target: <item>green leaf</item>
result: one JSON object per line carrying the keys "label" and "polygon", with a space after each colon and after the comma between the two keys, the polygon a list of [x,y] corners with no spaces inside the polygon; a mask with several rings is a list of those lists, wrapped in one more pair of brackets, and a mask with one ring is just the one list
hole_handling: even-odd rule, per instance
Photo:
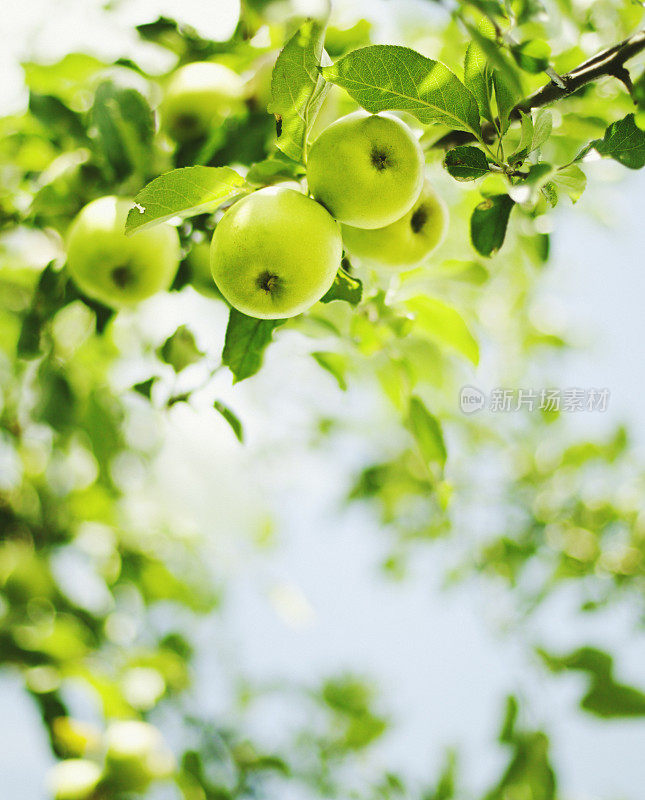
{"label": "green leaf", "polygon": [[346,28],[331,26],[327,29],[325,40],[325,49],[333,56],[338,56],[342,55],[348,51],[369,44],[372,23],[366,19],[359,19],[353,26]]}
{"label": "green leaf", "polygon": [[474,180],[481,177],[489,172],[489,166],[487,158],[483,151],[476,147],[467,145],[462,145],[454,148],[448,151],[444,159],[444,166],[452,177],[460,181],[465,181]]}
{"label": "green leaf", "polygon": [[230,426],[239,442],[243,444],[244,437],[244,433],[242,424],[238,417],[230,408],[217,399],[214,403],[214,407],[222,416]]}
{"label": "green leaf", "polygon": [[520,120],[521,126],[521,136],[520,141],[514,153],[508,159],[510,165],[520,163],[530,154],[534,133],[534,126],[532,117],[529,112],[528,114],[521,114]]}
{"label": "green leaf", "polygon": [[369,712],[373,694],[370,688],[361,680],[350,675],[327,680],[322,687],[321,698],[329,707],[340,714],[348,716],[361,716]]}
{"label": "green leaf", "polygon": [[415,326],[419,328],[432,339],[441,345],[446,346],[464,356],[476,365],[479,360],[479,350],[477,342],[473,336],[464,320],[457,310],[450,305],[431,297],[423,296],[418,296],[407,300],[406,306],[415,316]]}
{"label": "green leaf", "polygon": [[79,93],[86,92],[88,85],[91,85],[93,77],[100,71],[104,69],[106,65],[94,57],[84,53],[68,53],[57,64],[28,62],[22,64],[25,76],[25,82],[30,91],[42,95],[54,95],[67,104],[76,99]]}
{"label": "green leaf", "polygon": [[493,75],[493,84],[495,91],[495,96],[499,120],[502,135],[507,132],[510,122],[510,116],[511,112],[517,103],[521,99],[521,95],[515,90],[510,82],[503,73],[498,70],[494,70]]}
{"label": "green leaf", "polygon": [[457,791],[456,785],[457,771],[457,757],[455,751],[449,750],[446,754],[441,772],[437,783],[433,789],[423,795],[423,800],[455,800]]}
{"label": "green leaf", "polygon": [[270,342],[275,328],[284,323],[285,320],[266,320],[249,317],[232,308],[230,312],[222,358],[223,364],[229,367],[234,376],[234,382],[238,382],[257,373],[261,366],[264,351]]}
{"label": "green leaf", "polygon": [[299,163],[289,160],[277,158],[269,158],[252,165],[246,176],[246,180],[251,184],[259,186],[265,186],[287,180],[296,180],[304,174],[304,169]]}
{"label": "green leaf", "polygon": [[17,345],[17,353],[20,358],[30,359],[41,355],[41,334],[46,325],[56,312],[71,300],[76,291],[71,287],[66,270],[55,270],[55,261],[48,264],[39,277],[32,300],[31,306],[23,318],[21,329]]}
{"label": "green leaf", "polygon": [[543,186],[540,187],[540,190],[551,207],[555,208],[558,202],[559,197],[557,188],[554,182],[549,180],[550,181],[545,182]]}
{"label": "green leaf", "polygon": [[157,379],[156,377],[151,377],[151,378],[133,385],[132,388],[133,390],[150,401],[152,389]]}
{"label": "green leaf", "polygon": [[331,352],[313,352],[312,356],[322,368],[328,371],[336,380],[341,390],[346,392],[347,384],[345,377],[345,372],[347,368],[347,359],[343,356],[337,353]]}
{"label": "green leaf", "polygon": [[99,84],[89,118],[96,131],[96,140],[99,150],[117,179],[122,179],[133,173],[145,176],[149,174],[152,157],[152,142],[155,130],[154,115],[146,99],[133,88],[118,86],[109,80]]}
{"label": "green leaf", "polygon": [[486,58],[493,77],[497,73],[501,76],[508,87],[508,91],[519,100],[524,94],[520,77],[514,64],[506,58],[500,44],[496,41],[494,27],[483,18],[476,27],[464,20],[467,29],[471,35],[475,43],[481,50]]}
{"label": "green leaf", "polygon": [[360,303],[362,296],[362,284],[360,280],[352,276],[341,266],[337,274],[331,287],[325,295],[321,298],[320,302],[327,303],[337,300],[345,301],[353,305]]}
{"label": "green leaf", "polygon": [[614,676],[613,659],[609,654],[591,647],[582,647],[564,656],[554,656],[542,650],[537,651],[552,671],[574,670],[588,673],[590,681],[587,691],[580,703],[582,708],[598,716],[605,718],[615,718],[635,716],[645,716],[645,693],[639,689],[619,683]]}
{"label": "green leaf", "polygon": [[278,132],[277,147],[290,158],[297,162],[305,162],[309,134],[328,88],[319,72],[324,56],[323,46],[326,23],[314,20],[309,20],[303,24],[287,43],[279,55],[274,67],[271,86],[272,100],[269,106],[269,112],[274,114],[278,120]]}
{"label": "green leaf", "polygon": [[422,123],[444,123],[455,129],[467,131],[480,138],[479,109],[474,96],[448,68],[441,63],[428,58],[409,48],[390,45],[374,45],[353,51],[342,58],[333,65],[322,70],[325,79],[342,87],[362,106],[372,114],[387,110],[407,111],[412,114]]}
{"label": "green leaf", "polygon": [[601,155],[611,157],[630,169],[639,169],[645,166],[645,132],[638,127],[635,122],[634,114],[630,113],[623,119],[613,123],[606,129],[603,140],[598,140],[592,144]]}
{"label": "green leaf", "polygon": [[485,199],[475,208],[471,217],[470,224],[471,239],[474,247],[481,255],[489,257],[495,254],[501,247],[504,241],[509,217],[515,202],[506,194],[498,194]]}
{"label": "green leaf", "polygon": [[77,139],[86,140],[87,138],[84,126],[79,115],[68,107],[57,96],[37,94],[32,91],[29,96],[29,112],[43,124],[49,133],[61,136],[70,136]]}
{"label": "green leaf", "polygon": [[478,105],[481,116],[492,123],[494,118],[491,108],[492,80],[492,72],[487,60],[486,55],[479,44],[471,41],[466,51],[464,62],[464,84],[474,95]]}
{"label": "green leaf", "polygon": [[418,397],[414,396],[410,399],[408,425],[418,445],[425,463],[429,465],[438,464],[443,470],[447,457],[447,453],[442,431],[439,422],[428,410],[422,401]]}
{"label": "green leaf", "polygon": [[546,162],[539,162],[530,165],[527,176],[524,180],[525,183],[535,188],[540,188],[547,180],[551,178],[554,173],[553,166]]}
{"label": "green leaf", "polygon": [[541,147],[547,140],[551,134],[552,130],[552,117],[551,112],[545,109],[540,109],[535,116],[533,137],[531,145],[531,152]]}
{"label": "green leaf", "polygon": [[193,334],[186,326],[182,325],[168,338],[158,350],[158,354],[162,361],[172,366],[175,372],[178,373],[187,367],[203,358],[204,354],[197,346]]}
{"label": "green leaf", "polygon": [[36,311],[32,309],[28,311],[23,319],[17,344],[17,354],[19,358],[30,359],[38,357],[41,353],[41,333],[44,321],[41,315]]}
{"label": "green leaf", "polygon": [[562,188],[571,199],[573,203],[576,203],[583,193],[586,186],[586,177],[581,168],[574,164],[572,164],[558,170],[553,177],[553,181],[557,187]]}
{"label": "green leaf", "polygon": [[156,178],[141,190],[135,198],[136,205],[129,212],[126,224],[126,234],[166,221],[176,216],[182,217],[212,212],[221,205],[247,189],[246,181],[236,172],[228,167],[213,167],[193,166],[170,171]]}
{"label": "green leaf", "polygon": [[541,147],[551,134],[552,126],[552,117],[549,111],[543,109],[537,112],[534,121],[531,114],[521,114],[520,118],[521,122],[521,137],[520,142],[514,153],[509,158],[509,164],[515,164],[520,163],[525,160],[528,155],[540,147]]}
{"label": "green leaf", "polygon": [[75,424],[77,397],[73,386],[64,372],[49,365],[46,361],[42,361],[38,374],[39,378],[40,397],[37,409],[37,417],[48,424],[57,431],[64,431],[70,429]]}
{"label": "green leaf", "polygon": [[537,74],[545,70],[549,67],[551,51],[549,44],[543,40],[536,39],[526,41],[520,44],[512,45],[510,49],[515,60],[520,67],[527,72],[533,74]]}
{"label": "green leaf", "polygon": [[583,709],[597,716],[605,718],[617,718],[639,716],[645,716],[645,693],[634,687],[620,684],[613,682],[599,682],[594,684],[582,700],[580,704]]}

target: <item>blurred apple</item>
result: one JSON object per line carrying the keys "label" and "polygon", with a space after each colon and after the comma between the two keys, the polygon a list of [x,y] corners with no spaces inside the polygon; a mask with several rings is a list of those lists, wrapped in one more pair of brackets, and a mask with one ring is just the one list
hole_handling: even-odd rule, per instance
{"label": "blurred apple", "polygon": [[225,65],[211,62],[193,62],[178,69],[171,78],[160,108],[162,125],[169,135],[177,142],[186,142],[206,136],[212,128],[220,124],[231,114],[240,113],[244,110],[245,87],[242,78]]}
{"label": "blurred apple", "polygon": [[132,200],[107,195],[92,202],[80,211],[69,229],[67,244],[67,267],[71,276],[82,291],[92,298],[114,308],[132,306],[160,291],[168,289],[175,275],[180,259],[180,244],[176,229],[165,223],[126,236],[124,230],[129,209],[134,205]]}

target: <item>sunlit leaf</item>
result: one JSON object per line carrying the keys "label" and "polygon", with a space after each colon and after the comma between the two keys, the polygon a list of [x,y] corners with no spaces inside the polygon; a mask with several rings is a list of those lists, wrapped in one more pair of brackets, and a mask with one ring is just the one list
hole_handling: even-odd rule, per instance
{"label": "sunlit leaf", "polygon": [[515,89],[513,85],[508,79],[505,73],[496,69],[493,73],[493,83],[501,133],[503,134],[507,131],[510,123],[510,115],[515,106],[521,98],[521,94]]}
{"label": "sunlit leaf", "polygon": [[576,203],[584,192],[586,185],[586,177],[582,169],[575,164],[572,164],[558,170],[554,175],[553,180],[554,184],[565,192],[571,199],[573,203]]}
{"label": "sunlit leaf", "polygon": [[630,169],[639,169],[645,166],[645,132],[636,125],[634,114],[630,113],[622,119],[613,123],[606,129],[603,139],[592,143],[600,154],[604,156],[609,156]]}
{"label": "sunlit leaf", "polygon": [[313,352],[312,356],[322,368],[329,372],[336,380],[340,389],[344,391],[347,389],[347,384],[345,374],[348,365],[345,357],[340,354],[332,352]]}
{"label": "sunlit leaf", "polygon": [[425,124],[439,122],[449,125],[455,129],[471,132],[476,136],[480,136],[479,111],[475,97],[448,68],[441,63],[428,58],[409,48],[389,45],[374,45],[353,51],[322,71],[325,79],[342,87],[364,108],[372,113],[388,110],[408,111]]}
{"label": "sunlit leaf", "polygon": [[521,128],[521,139],[514,153],[508,159],[510,164],[522,162],[531,151],[534,132],[534,128],[532,116],[529,112],[528,114],[522,114],[520,118]]}
{"label": "sunlit leaf", "polygon": [[540,109],[536,114],[534,122],[534,131],[531,146],[531,151],[538,149],[546,142],[551,134],[552,130],[553,121],[551,112],[546,109]]}
{"label": "sunlit leaf", "polygon": [[320,302],[327,303],[337,300],[345,301],[353,305],[360,303],[362,296],[362,284],[360,280],[352,276],[341,266],[338,272],[331,287],[327,293],[322,297]]}
{"label": "sunlit leaf", "polygon": [[324,62],[323,44],[325,29],[325,22],[309,19],[298,30],[287,43],[277,59],[273,72],[271,88],[272,92],[272,101],[269,106],[269,111],[275,115],[278,121],[278,132],[277,145],[280,150],[296,162],[303,162],[306,158],[309,133],[321,106],[328,87],[320,74],[319,69]]}
{"label": "sunlit leaf", "polygon": [[417,296],[405,302],[408,309],[413,312],[416,326],[438,343],[461,354],[470,360],[473,364],[477,364],[479,360],[479,349],[477,343],[459,312],[451,306],[435,298],[424,296]]}
{"label": "sunlit leaf", "polygon": [[475,96],[481,116],[490,122],[494,119],[491,108],[492,84],[492,71],[489,66],[486,56],[480,45],[474,41],[468,44],[464,61],[464,82],[466,86]]}
{"label": "sunlit leaf", "polygon": [[296,180],[303,175],[304,171],[303,167],[295,161],[285,159],[273,158],[267,158],[269,159],[253,164],[246,176],[246,180],[251,184],[261,186],[270,185],[281,181],[290,180]]}
{"label": "sunlit leaf", "polygon": [[129,212],[126,224],[126,233],[132,233],[137,230],[144,229],[177,216],[182,217],[212,212],[225,203],[246,190],[247,186],[245,179],[229,167],[211,167],[193,166],[170,171],[155,179],[141,190],[135,197],[135,205]]}

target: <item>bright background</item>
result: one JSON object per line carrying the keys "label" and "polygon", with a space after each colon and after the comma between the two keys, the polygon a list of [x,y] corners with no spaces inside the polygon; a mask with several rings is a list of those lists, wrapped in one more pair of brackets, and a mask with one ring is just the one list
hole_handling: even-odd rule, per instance
{"label": "bright background", "polygon": [[[368,388],[355,385],[344,395],[307,355],[298,336],[289,332],[272,345],[261,375],[235,389],[235,409],[245,421],[247,444],[241,448],[225,423],[204,404],[179,405],[168,415],[165,443],[151,472],[130,466],[126,471],[139,499],[130,511],[143,531],[147,519],[171,519],[188,536],[203,531],[205,554],[226,576],[229,587],[224,613],[204,623],[196,700],[203,707],[225,714],[232,686],[214,666],[215,656],[252,680],[312,683],[331,672],[356,671],[372,678],[395,725],[375,749],[375,758],[421,781],[439,768],[444,745],[459,744],[468,787],[481,790],[500,768],[504,757],[491,741],[508,691],[526,698],[550,735],[563,798],[579,800],[640,800],[645,774],[643,722],[599,721],[575,710],[584,678],[574,675],[547,682],[538,665],[526,659],[526,641],[560,651],[591,643],[620,655],[621,679],[637,685],[644,680],[645,644],[632,636],[633,612],[620,605],[588,622],[575,615],[575,591],[561,591],[522,629],[503,635],[515,614],[507,598],[474,579],[448,590],[441,587],[446,568],[454,563],[459,543],[450,542],[419,549],[407,580],[396,584],[378,570],[385,547],[370,509],[343,505],[353,471],[399,436]],[[573,332],[581,347],[544,366],[563,386],[610,387],[611,397],[608,413],[571,415],[569,424],[586,435],[628,420],[644,446],[642,343],[645,339],[642,208],[645,176],[603,161],[587,168],[589,188],[575,209],[558,210],[553,238],[553,262],[543,280],[543,308],[553,323]],[[206,36],[226,40],[238,19],[235,2],[142,1],[114,2],[116,13],[105,14],[94,0],[23,0],[2,10],[3,47],[0,51],[0,105],[9,112],[26,103],[19,62],[26,58],[48,61],[78,47],[111,58],[133,54],[152,71],[169,69],[168,54],[141,44],[130,30],[133,23],[154,20],[162,12],[190,23]],[[19,800],[44,799],[43,777],[51,760],[38,717],[12,677],[0,681],[0,780],[3,797]],[[189,318],[199,342],[219,342],[225,326],[225,312],[192,293],[150,301],[136,323],[155,337],[170,334],[181,321]],[[398,26],[412,15],[431,14],[426,3],[337,2],[336,14],[367,14],[381,25],[382,40],[396,41]],[[270,743],[290,721],[288,705],[276,700],[250,721],[258,737]],[[313,448],[320,416],[342,412],[364,436],[341,435]],[[494,385],[485,354],[470,383],[488,390]],[[254,545],[270,519],[276,533],[262,549]],[[222,375],[219,392],[224,402],[231,393],[230,378]],[[593,176],[602,172],[616,179],[596,188]]]}

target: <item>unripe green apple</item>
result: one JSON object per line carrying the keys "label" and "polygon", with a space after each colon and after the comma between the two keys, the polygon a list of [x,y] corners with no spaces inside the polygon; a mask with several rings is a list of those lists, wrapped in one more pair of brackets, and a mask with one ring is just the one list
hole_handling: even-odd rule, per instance
{"label": "unripe green apple", "polygon": [[175,275],[180,259],[180,244],[176,229],[166,223],[126,236],[124,232],[127,215],[133,204],[132,200],[110,196],[105,196],[89,203],[79,213],[71,225],[67,242],[67,267],[74,281],[85,294],[109,306],[116,308],[131,306],[169,287]]}
{"label": "unripe green apple", "polygon": [[210,238],[206,240],[194,242],[186,259],[190,270],[190,284],[199,293],[207,297],[216,297],[221,298],[221,294],[218,289],[213,280],[210,263],[210,253],[211,243]]}
{"label": "unripe green apple", "polygon": [[166,747],[159,731],[151,725],[141,721],[132,720],[111,723],[106,732],[107,748],[105,766],[105,782],[120,791],[143,791],[153,780],[169,777],[174,769],[174,759]]}
{"label": "unripe green apple", "polygon": [[172,138],[179,142],[190,141],[207,135],[212,127],[220,124],[229,115],[241,112],[244,108],[244,81],[234,71],[222,64],[210,62],[193,62],[180,67],[171,78],[160,108],[163,127]]}
{"label": "unripe green apple", "polygon": [[392,115],[371,115],[361,110],[335,121],[321,133],[312,146],[307,160],[307,179],[311,193],[342,223],[363,228],[378,228],[388,225],[401,217],[412,207],[422,188],[424,172],[424,156],[416,137],[407,125]]}
{"label": "unripe green apple", "polygon": [[70,759],[57,763],[49,773],[48,783],[54,800],[88,800],[95,789],[101,777],[102,771],[99,765],[91,761],[83,759]]}
{"label": "unripe green apple", "polygon": [[432,187],[426,179],[421,194],[413,206],[402,218],[391,224],[382,228],[369,230],[342,225],[343,242],[352,255],[384,265],[395,267],[404,267],[413,265],[421,261],[441,243],[447,227],[448,213],[445,204]]}
{"label": "unripe green apple", "polygon": [[320,204],[298,191],[280,186],[272,186],[257,191],[238,202],[229,209],[216,227],[211,246],[211,268],[214,280],[225,298],[239,311],[253,317],[271,319],[291,317],[304,311],[320,299],[329,289],[339,268],[342,255],[342,244],[339,225]]}

